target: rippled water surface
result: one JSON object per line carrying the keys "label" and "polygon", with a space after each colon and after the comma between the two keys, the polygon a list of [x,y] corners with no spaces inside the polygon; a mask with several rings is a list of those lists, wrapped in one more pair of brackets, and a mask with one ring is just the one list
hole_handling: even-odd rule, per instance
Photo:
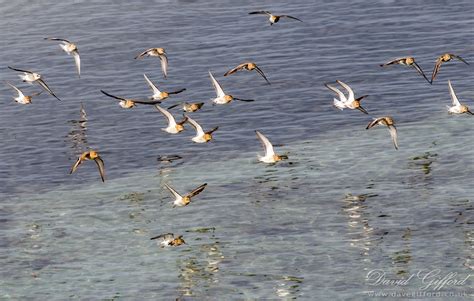
{"label": "rippled water surface", "polygon": [[[474,151],[473,116],[448,116],[445,106],[451,104],[447,82],[449,78],[461,101],[474,108],[473,68],[459,61],[445,63],[432,86],[413,70],[399,65],[380,69],[379,64],[394,58],[413,55],[429,76],[437,56],[450,51],[474,63],[474,4],[471,0],[449,1],[226,1],[162,1],[103,2],[95,1],[4,1],[0,7],[0,80],[12,82],[31,94],[41,88],[24,84],[7,66],[36,70],[63,101],[59,102],[45,93],[33,99],[32,105],[22,106],[12,101],[13,89],[0,84],[2,107],[0,114],[0,300],[109,300],[240,299],[367,300],[370,292],[423,292],[421,279],[413,279],[403,286],[371,284],[366,275],[372,270],[382,270],[389,279],[406,279],[420,271],[440,270],[440,277],[453,272],[462,280],[473,271],[473,241],[472,212]],[[146,73],[162,89],[172,90],[184,87],[188,90],[165,101],[164,107],[182,101],[205,101],[204,109],[191,115],[207,129],[219,125],[213,141],[202,146],[191,142],[192,127],[176,136],[161,131],[167,122],[153,107],[143,105],[126,111],[98,90],[126,97],[144,98],[151,95],[142,75]],[[331,106],[333,95],[323,84],[338,79],[348,82],[358,95],[370,95],[361,102],[373,116],[393,115],[398,125],[400,150],[394,150],[386,128],[364,129],[371,117],[356,111],[338,111]],[[86,161],[73,176],[67,173],[80,152],[90,147],[99,150],[106,164],[107,182],[101,183],[95,164]],[[267,166],[256,161],[262,150],[254,132],[258,129],[269,137],[278,153],[288,153],[290,160]],[[257,100],[253,103],[235,102],[225,106],[212,106],[213,90],[207,71],[211,70],[230,95]],[[205,182],[209,186],[186,207],[172,208],[172,198],[163,186],[167,182],[183,193]],[[70,39],[78,44],[82,62],[81,79],[75,72],[74,63],[48,36]],[[132,59],[149,47],[165,47],[169,58],[169,77],[163,80],[158,58]],[[224,71],[246,60],[254,60],[272,81],[270,86],[254,72],[242,72],[223,78]],[[185,246],[161,249],[149,237],[168,232],[184,235]],[[283,20],[271,27],[265,17],[246,13],[264,9],[296,16],[305,22]],[[463,285],[443,287],[440,292],[472,295],[472,277]],[[170,163],[158,162],[158,156],[179,155],[183,159]],[[87,122],[79,122],[81,102],[87,114]]]}

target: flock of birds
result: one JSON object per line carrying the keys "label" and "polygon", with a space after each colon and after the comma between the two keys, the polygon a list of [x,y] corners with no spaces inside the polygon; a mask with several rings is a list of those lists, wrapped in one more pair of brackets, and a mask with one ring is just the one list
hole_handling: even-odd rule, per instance
{"label": "flock of birds", "polygon": [[[203,102],[197,103],[182,102],[171,106],[166,109],[159,105],[170,96],[183,92],[185,88],[174,91],[161,91],[144,73],[144,78],[153,93],[148,100],[138,100],[117,96],[101,90],[104,95],[119,101],[119,105],[125,109],[134,108],[137,104],[152,105],[168,120],[168,127],[161,129],[170,134],[177,134],[184,130],[184,126],[187,122],[195,129],[196,134],[191,140],[196,143],[209,143],[213,138],[212,134],[218,130],[218,126],[206,131],[202,127],[199,123],[187,114],[183,114],[183,119],[177,122],[169,110],[179,106],[186,113],[191,113],[200,110],[204,104]],[[405,57],[392,60],[379,66],[401,65],[412,67],[431,85],[434,81],[443,63],[456,59],[468,65],[470,64],[460,56],[449,53],[445,53],[437,58],[430,80],[415,61],[414,57]],[[357,110],[369,115],[368,111],[361,106],[360,102],[366,95],[356,98],[353,90],[349,85],[337,79],[338,84],[347,91],[347,96],[338,88],[326,82],[326,87],[338,95],[333,100],[333,105],[340,110],[346,109]],[[43,76],[38,73],[28,70],[16,68],[8,66],[11,70],[23,73],[19,75],[23,82],[31,84],[35,83],[57,100],[61,100],[45,82]],[[272,164],[288,158],[289,156],[275,153],[272,143],[260,132],[256,130],[256,135],[263,145],[265,154],[257,157],[262,163]],[[98,168],[102,181],[105,181],[105,166],[103,160],[97,151],[90,149],[80,154],[70,171],[70,174],[74,173],[83,162],[90,160],[94,161]],[[173,207],[180,207],[189,205],[192,198],[202,192],[208,184],[204,183],[187,194],[181,194],[168,184],[164,185],[174,197]],[[213,105],[229,104],[233,100],[248,102],[255,101],[251,99],[241,99],[226,93],[213,75],[209,70],[209,75],[217,97],[212,100]],[[160,59],[163,78],[167,79],[168,63],[167,53],[164,48],[150,48],[137,55],[134,59],[140,59],[146,57],[156,57]],[[390,115],[373,118],[366,128],[369,129],[377,125],[383,125],[388,127],[394,147],[398,150],[397,131],[394,120]],[[66,53],[74,58],[76,68],[79,78],[81,71],[81,61],[77,45],[65,39],[55,38],[44,38],[48,40],[61,42],[60,46]],[[157,241],[161,247],[178,246],[186,243],[181,235],[176,236],[172,233],[166,233],[150,238]],[[466,113],[474,115],[467,105],[461,104],[456,95],[450,81],[447,82],[452,100],[452,105],[448,107],[448,113],[453,114],[459,114]],[[262,70],[253,62],[245,62],[223,74],[227,76],[242,71],[256,71],[270,86],[270,82]],[[284,18],[301,22],[303,21],[297,18],[289,15],[276,15],[266,11],[249,12],[250,15],[266,15],[271,26]],[[6,82],[12,88],[19,94],[13,99],[18,103],[24,105],[32,103],[32,98],[42,93],[38,92],[27,95],[12,83]]]}

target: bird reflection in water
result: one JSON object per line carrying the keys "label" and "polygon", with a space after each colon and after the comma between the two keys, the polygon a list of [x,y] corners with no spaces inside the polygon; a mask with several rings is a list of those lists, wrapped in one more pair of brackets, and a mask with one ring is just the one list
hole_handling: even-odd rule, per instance
{"label": "bird reflection in water", "polygon": [[167,176],[172,171],[174,167],[180,166],[184,162],[182,161],[183,157],[182,156],[173,154],[175,155],[162,155],[158,156],[157,160],[158,162],[159,175],[162,176]]}
{"label": "bird reflection in water", "polygon": [[[180,297],[187,296],[202,297],[207,296],[206,291],[217,289],[219,286],[219,280],[218,273],[220,264],[224,258],[221,248],[213,233],[211,238],[212,242],[195,247],[195,251],[190,252],[189,254],[182,259],[178,261],[178,268],[180,269],[179,282],[180,282],[178,290]],[[202,228],[204,229],[193,230],[189,230],[185,232],[196,232],[200,233],[207,232],[214,232],[214,228]]]}
{"label": "bird reflection in water", "polygon": [[277,201],[286,199],[287,194],[292,192],[295,189],[302,189],[300,183],[300,178],[294,174],[296,174],[295,169],[290,167],[284,173],[281,168],[285,168],[289,167],[284,165],[285,163],[272,166],[272,165],[264,166],[264,173],[256,175],[249,184],[250,184],[250,189],[248,189],[249,197],[252,203],[258,206],[266,204],[270,201]]}
{"label": "bird reflection in water", "polygon": [[291,276],[284,276],[280,279],[278,279],[277,284],[274,288],[276,295],[282,299],[280,300],[296,300],[298,296],[300,289],[299,290],[300,285],[303,281],[303,278],[299,277]]}
{"label": "bird reflection in water", "polygon": [[426,152],[422,155],[413,157],[411,163],[410,161],[410,166],[414,169],[420,168],[421,166],[421,169],[426,176],[426,178],[428,178],[432,170],[432,163],[436,161],[437,154],[436,153],[432,153],[428,151],[429,152]]}
{"label": "bird reflection in water", "polygon": [[[469,199],[459,201],[455,202],[452,202],[451,205],[455,214],[454,222],[458,225],[455,227],[461,231],[464,238],[464,243],[469,251],[470,250],[474,249],[474,232],[472,226],[474,223],[474,215],[471,213],[474,207]],[[474,270],[474,252],[466,252],[464,260],[463,266],[471,270]]]}
{"label": "bird reflection in water", "polygon": [[374,194],[365,194],[357,195],[347,194],[343,200],[342,211],[347,217],[348,221],[348,231],[350,246],[361,250],[361,255],[366,256],[365,261],[369,261],[370,251],[372,248],[372,244],[375,238],[373,233],[374,229],[369,225],[368,218],[369,215],[366,211],[367,207],[364,203],[367,198],[377,196]]}
{"label": "bird reflection in water", "polygon": [[87,150],[87,134],[86,136],[87,128],[87,121],[88,121],[86,112],[84,107],[81,102],[79,120],[70,120],[69,123],[73,124],[67,136],[68,139],[71,143],[71,147],[73,151],[73,157],[75,157],[79,154]]}
{"label": "bird reflection in water", "polygon": [[411,247],[412,231],[410,228],[406,228],[402,236],[404,247],[402,250],[394,252],[392,256],[392,264],[394,265],[395,273],[398,275],[407,275],[409,271],[409,266],[412,258],[411,253]]}

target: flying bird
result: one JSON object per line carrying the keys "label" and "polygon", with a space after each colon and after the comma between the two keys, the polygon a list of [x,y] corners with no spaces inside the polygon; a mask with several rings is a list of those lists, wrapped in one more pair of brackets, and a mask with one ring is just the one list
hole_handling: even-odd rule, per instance
{"label": "flying bird", "polygon": [[303,21],[295,17],[288,15],[274,15],[268,11],[257,11],[253,12],[248,13],[252,15],[255,14],[260,14],[267,15],[269,18],[270,25],[272,25],[275,23],[279,22],[280,18],[287,18],[303,22]]}
{"label": "flying bird", "polygon": [[161,68],[165,79],[167,77],[168,61],[167,55],[165,49],[163,48],[151,48],[144,51],[135,57],[135,59],[139,59],[145,57],[143,56],[159,57],[159,58],[161,62]]}
{"label": "flying bird", "polygon": [[166,110],[162,108],[158,105],[155,105],[156,109],[167,118],[168,122],[168,126],[162,130],[168,133],[172,134],[176,134],[184,130],[184,124],[187,120],[187,116],[181,121],[177,123],[171,113],[170,113]]}
{"label": "flying bird", "polygon": [[469,107],[460,103],[451,84],[450,80],[448,80],[448,84],[452,101],[452,106],[447,106],[449,114],[459,114],[466,113],[472,115],[474,115],[473,111],[470,111]]}
{"label": "flying bird", "polygon": [[102,90],[99,90],[105,95],[115,99],[120,100],[119,104],[122,108],[129,109],[135,107],[137,103],[138,104],[155,105],[161,103],[161,101],[141,101],[132,99],[128,99],[112,95]]}
{"label": "flying bird", "polygon": [[169,97],[169,95],[176,94],[180,93],[186,90],[185,88],[175,91],[169,92],[165,91],[161,91],[152,83],[148,77],[144,74],[144,77],[147,83],[152,90],[153,91],[153,95],[150,98],[150,99],[155,100],[159,100],[161,101]]}
{"label": "flying bird", "polygon": [[270,83],[267,78],[263,72],[255,63],[251,62],[245,62],[226,72],[224,75],[225,76],[233,74],[238,71],[243,70],[251,71],[254,70],[260,74],[265,80],[269,85]]}
{"label": "flying bird", "polygon": [[273,146],[269,140],[261,133],[257,130],[255,132],[258,138],[261,142],[263,146],[265,151],[265,155],[263,156],[258,155],[258,160],[265,163],[274,163],[280,161],[284,159],[288,159],[288,155],[277,155],[274,151]]}
{"label": "flying bird", "polygon": [[244,99],[236,98],[231,95],[225,93],[221,86],[214,77],[210,71],[209,70],[209,74],[214,88],[216,93],[216,97],[212,100],[214,104],[225,104],[229,103],[233,100],[238,100],[248,102],[254,101],[255,100],[248,99]]}
{"label": "flying bird", "polygon": [[339,98],[333,98],[333,105],[337,108],[341,110],[342,110],[345,108],[347,108],[345,103],[347,102],[347,99],[343,92],[341,91],[337,88],[326,83],[324,85],[329,89],[338,94]]}
{"label": "flying bird", "polygon": [[208,183],[204,183],[189,193],[185,195],[180,195],[177,191],[167,184],[165,184],[165,186],[170,192],[174,197],[175,199],[173,203],[173,207],[177,207],[175,206],[181,207],[186,206],[191,202],[191,198],[197,195],[203,191],[206,187]]}
{"label": "flying bird", "polygon": [[77,72],[80,78],[81,69],[79,52],[77,46],[77,45],[65,39],[55,38],[45,38],[45,40],[58,41],[62,43],[58,45],[69,55],[72,55],[75,61]]}
{"label": "flying bird", "polygon": [[185,242],[182,235],[175,237],[173,233],[167,233],[154,237],[150,238],[150,240],[158,240],[158,243],[160,246],[162,248],[170,246],[174,246],[175,247],[180,245],[185,244]]}
{"label": "flying bird", "polygon": [[445,53],[437,58],[433,71],[432,75],[431,82],[433,82],[440,70],[441,66],[442,63],[450,61],[454,58],[463,62],[468,65],[469,65],[469,63],[461,57],[453,54],[447,53]]}
{"label": "flying bird", "polygon": [[181,106],[182,110],[186,112],[194,112],[201,109],[201,107],[205,104],[202,102],[198,103],[194,103],[182,102],[168,107],[169,110],[178,106]]}
{"label": "flying bird", "polygon": [[350,86],[339,80],[335,81],[340,84],[343,87],[349,92],[349,94],[348,98],[338,89],[328,84],[325,84],[326,87],[339,95],[339,99],[334,98],[334,104],[338,109],[342,110],[345,108],[352,109],[356,109],[366,114],[368,114],[368,113],[360,104],[360,102],[363,98],[368,96],[369,95],[365,95],[360,97],[356,99],[353,91],[350,87]]}
{"label": "flying bird", "polygon": [[184,115],[186,116],[188,122],[195,128],[196,132],[196,136],[192,138],[192,142],[193,141],[197,143],[206,143],[212,140],[213,137],[212,134],[214,131],[218,130],[218,126],[209,131],[205,132],[203,130],[201,126],[194,120],[188,116]]}
{"label": "flying bird", "polygon": [[389,130],[394,147],[398,150],[397,134],[397,130],[395,126],[395,122],[391,116],[384,116],[382,117],[376,118],[367,125],[366,129],[369,129],[377,125],[383,125],[387,126],[388,130]]}
{"label": "flying bird", "polygon": [[14,89],[18,94],[18,96],[13,98],[15,101],[21,104],[31,104],[32,100],[33,97],[41,94],[41,91],[33,94],[29,96],[25,95],[24,94],[22,91],[12,84],[8,82],[4,82],[8,85]]}
{"label": "flying bird", "polygon": [[96,164],[99,170],[100,175],[103,182],[105,181],[105,168],[104,163],[102,159],[97,152],[93,150],[89,150],[84,152],[80,155],[75,163],[72,167],[70,171],[70,174],[74,173],[77,169],[79,165],[88,160],[93,160]]}
{"label": "flying bird", "polygon": [[23,81],[31,84],[35,82],[37,83],[45,90],[51,95],[60,101],[61,99],[58,98],[54,93],[47,85],[42,78],[43,77],[39,74],[28,70],[19,69],[8,66],[9,69],[20,72],[22,72],[25,74],[19,76]]}
{"label": "flying bird", "polygon": [[421,68],[415,61],[414,57],[405,57],[401,58],[398,58],[390,61],[379,66],[383,67],[396,64],[412,67],[421,75],[422,75],[427,82],[431,84],[433,83],[427,78],[425,74]]}

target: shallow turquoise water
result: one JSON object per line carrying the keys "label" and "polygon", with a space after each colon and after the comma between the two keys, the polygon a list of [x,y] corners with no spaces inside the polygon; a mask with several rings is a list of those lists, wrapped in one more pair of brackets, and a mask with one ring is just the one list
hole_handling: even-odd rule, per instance
{"label": "shallow turquoise water", "polygon": [[[473,120],[471,116],[448,116],[445,107],[450,101],[446,79],[450,79],[460,99],[473,107],[472,68],[459,62],[445,64],[432,87],[412,70],[397,67],[382,69],[377,65],[395,57],[413,54],[428,74],[437,55],[450,50],[473,62],[473,5],[467,0],[445,6],[442,0],[429,4],[394,1],[310,4],[299,0],[290,4],[267,2],[258,7],[248,2],[185,1],[105,5],[78,1],[73,4],[5,4],[2,8],[0,65],[40,70],[63,103],[44,95],[28,107],[13,104],[9,87],[0,88],[4,101],[0,122],[0,174],[1,196],[0,219],[0,299],[12,300],[197,299],[272,299],[367,300],[369,291],[391,292],[398,288],[368,285],[367,272],[381,268],[390,278],[403,279],[418,271],[439,269],[441,274],[458,273],[460,279],[472,273]],[[145,97],[149,92],[142,75],[144,71],[160,85],[172,88],[187,87],[187,92],[166,101],[170,104],[180,100],[207,101],[214,95],[206,70],[215,72],[225,88],[237,97],[257,99],[255,103],[233,103],[228,106],[206,106],[192,115],[207,128],[220,125],[213,142],[205,145],[191,144],[191,130],[172,137],[159,129],[165,126],[161,114],[144,106],[125,111],[99,93],[100,88],[121,95]],[[363,104],[373,115],[392,114],[398,123],[400,151],[394,150],[386,128],[364,129],[370,118],[358,112],[336,111],[331,106],[332,94],[321,84],[340,78],[353,86],[357,94],[370,94]],[[87,146],[99,149],[107,165],[107,182],[101,183],[94,163],[87,162],[72,177],[67,174],[79,151]],[[75,78],[73,62],[53,44],[41,40],[45,36],[66,36],[79,44],[84,68],[81,79]],[[253,133],[258,128],[274,142],[277,151],[289,153],[290,160],[269,167],[256,162],[261,146]],[[158,63],[152,59],[134,62],[133,57],[143,49],[163,44],[170,56],[170,78],[162,81]],[[185,208],[172,208],[170,194],[162,187],[166,182],[184,192],[206,181],[209,186]],[[271,87],[255,74],[245,73],[222,78],[226,69],[248,58],[255,60],[270,78]],[[283,22],[270,27],[261,16],[246,16],[247,12],[265,8],[294,15],[304,20],[304,24]],[[171,249],[161,249],[148,238],[166,232],[183,233],[186,245]],[[171,164],[157,162],[158,155],[180,154],[184,159]],[[472,293],[472,281],[468,285],[445,287],[442,292]],[[84,104],[88,119],[82,128],[78,123],[80,102]],[[420,291],[421,281],[410,281],[403,291]],[[16,74],[6,70],[0,74],[2,80],[15,81]],[[32,17],[19,23],[17,10]]]}

